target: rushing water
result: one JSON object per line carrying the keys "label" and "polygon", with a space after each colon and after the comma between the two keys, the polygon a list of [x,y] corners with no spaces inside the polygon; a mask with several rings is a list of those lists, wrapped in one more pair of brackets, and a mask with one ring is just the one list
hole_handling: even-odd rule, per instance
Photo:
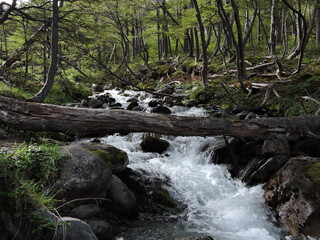
{"label": "rushing water", "polygon": [[[211,147],[222,142],[221,137],[181,137],[163,136],[170,144],[169,148],[164,154],[152,153],[146,153],[141,150],[140,143],[144,134],[134,133],[126,136],[114,135],[103,138],[101,142],[113,145],[127,152],[129,157],[130,163],[129,167],[137,171],[144,170],[159,178],[169,177],[170,183],[168,190],[173,197],[187,206],[179,221],[168,226],[155,226],[149,231],[135,230],[128,239],[124,235],[122,239],[148,240],[159,239],[172,239],[182,236],[181,232],[197,233],[210,236],[217,240],[281,240],[281,229],[275,225],[275,221],[268,208],[264,205],[261,186],[247,188],[242,182],[231,178],[225,165],[215,165],[210,163],[212,153]],[[205,115],[205,110],[199,109],[173,108],[174,114],[185,115]],[[120,96],[117,91],[111,91],[112,96],[126,107],[126,101],[129,97]],[[139,97],[142,105],[147,110],[146,102],[151,100],[149,96],[143,95]]]}

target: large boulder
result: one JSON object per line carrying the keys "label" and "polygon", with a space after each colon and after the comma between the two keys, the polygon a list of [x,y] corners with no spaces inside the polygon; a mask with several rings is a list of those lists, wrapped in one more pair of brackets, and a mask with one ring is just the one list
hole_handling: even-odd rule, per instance
{"label": "large boulder", "polygon": [[320,140],[316,138],[307,137],[300,139],[291,145],[292,151],[293,151],[297,154],[299,154],[303,153],[309,155],[313,157],[320,157]]}
{"label": "large boulder", "polygon": [[285,135],[283,134],[278,134],[276,135],[271,135],[264,141],[262,149],[262,155],[265,156],[285,155],[288,156],[290,155],[290,147],[287,139]]}
{"label": "large boulder", "polygon": [[55,185],[55,189],[60,190],[56,197],[60,199],[65,198],[67,201],[80,198],[97,197],[104,197],[110,185],[112,173],[108,165],[97,156],[79,145],[72,145],[68,146],[65,146],[62,151],[63,158],[60,160],[61,170]]}
{"label": "large boulder", "polygon": [[109,223],[102,219],[87,219],[89,220],[85,220],[85,221],[90,227],[99,240],[107,240],[112,239],[113,235],[112,227]]}
{"label": "large boulder", "polygon": [[273,174],[277,172],[288,160],[288,156],[281,155],[277,155],[269,158],[254,158],[247,166],[242,173],[240,177],[240,179],[244,182],[249,185],[254,185],[267,182]]}
{"label": "large boulder", "polygon": [[62,217],[60,221],[61,225],[60,223],[59,231],[62,236],[58,239],[71,240],[98,240],[97,236],[94,233],[88,224],[83,221],[79,219],[68,217]]}
{"label": "large boulder", "polygon": [[102,211],[98,205],[96,204],[88,204],[84,205],[81,205],[76,207],[70,211],[69,211],[67,215],[71,217],[77,218],[82,220],[91,218],[96,217],[102,216],[103,215]]}
{"label": "large boulder", "polygon": [[140,144],[141,147],[143,151],[148,152],[156,152],[160,154],[167,150],[167,149],[169,146],[169,142],[166,141],[157,137],[151,136],[147,135],[149,136],[144,137],[144,138]]}
{"label": "large boulder", "polygon": [[182,212],[186,206],[172,198],[168,190],[170,180],[167,178],[157,178],[150,172],[139,170],[140,171],[135,171],[129,168],[125,169],[127,170],[116,174],[129,188],[133,192],[137,199],[138,205],[139,213],[144,213],[162,215],[176,215]]}
{"label": "large boulder", "polygon": [[81,147],[97,156],[98,157],[102,160],[109,166],[113,173],[120,172],[118,171],[123,171],[127,166],[129,162],[128,156],[127,153],[115,147],[110,145],[97,143],[93,142],[87,142],[89,143],[84,143],[80,144]]}
{"label": "large boulder", "polygon": [[249,185],[253,185],[261,183],[267,182],[273,174],[274,174],[289,160],[290,150],[289,144],[287,139],[284,134],[278,134],[276,135],[270,135],[263,143],[261,151],[261,156],[258,156],[252,159],[248,165],[245,168],[240,177],[242,181],[243,181]]}
{"label": "large boulder", "polygon": [[122,182],[117,176],[113,175],[112,177],[111,184],[110,188],[107,194],[107,196],[111,201],[112,207],[114,211],[120,213],[130,215],[136,215],[137,213],[137,200],[135,196],[127,186],[127,185]]}
{"label": "large boulder", "polygon": [[298,156],[300,157],[291,158],[269,181],[264,187],[265,191],[264,196],[267,204],[274,208],[278,212],[279,221],[288,228],[292,236],[297,237],[304,235],[319,238],[320,236],[320,165],[320,158],[316,158],[307,156]]}

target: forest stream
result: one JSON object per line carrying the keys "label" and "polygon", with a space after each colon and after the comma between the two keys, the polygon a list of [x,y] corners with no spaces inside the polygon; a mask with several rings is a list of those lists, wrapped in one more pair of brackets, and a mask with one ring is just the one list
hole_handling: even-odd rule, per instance
{"label": "forest stream", "polygon": [[[240,180],[232,179],[226,165],[216,165],[211,163],[212,155],[212,146],[222,143],[223,137],[179,137],[163,136],[170,144],[169,150],[161,154],[143,152],[140,145],[143,135],[142,133],[134,133],[126,136],[122,136],[118,134],[102,138],[100,142],[112,145],[127,152],[130,162],[128,167],[142,173],[149,173],[147,177],[152,178],[169,179],[168,190],[171,196],[179,202],[187,206],[183,212],[177,216],[171,215],[160,221],[151,218],[148,223],[143,226],[135,227],[119,234],[116,239],[130,240],[177,239],[192,235],[210,236],[216,240],[246,240],[250,239],[261,240],[271,240],[290,239],[285,237],[282,229],[278,226],[272,213],[264,203],[262,185],[247,187]],[[177,115],[192,116],[206,116],[205,110],[200,108],[172,107],[172,112]],[[129,104],[127,100],[132,96],[133,92],[121,94],[113,89],[110,94],[125,107]],[[152,99],[144,93],[139,94],[139,104],[147,109],[147,103]]]}

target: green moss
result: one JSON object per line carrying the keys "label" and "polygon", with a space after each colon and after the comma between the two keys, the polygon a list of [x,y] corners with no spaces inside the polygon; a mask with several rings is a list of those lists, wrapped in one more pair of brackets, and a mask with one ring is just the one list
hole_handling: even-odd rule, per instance
{"label": "green moss", "polygon": [[320,162],[316,163],[309,167],[308,172],[308,174],[312,179],[313,180],[319,184],[320,184]]}
{"label": "green moss", "polygon": [[167,190],[162,188],[163,187],[158,187],[154,192],[154,196],[153,194],[154,199],[157,203],[167,207],[173,208],[177,206],[177,205],[176,201],[172,198]]}
{"label": "green moss", "polygon": [[120,164],[120,165],[124,164],[127,160],[128,158],[127,153],[121,150],[114,151],[111,153],[107,151],[100,149],[92,150],[94,149],[86,149],[91,152],[97,156],[102,160],[109,166],[115,165],[116,164]]}

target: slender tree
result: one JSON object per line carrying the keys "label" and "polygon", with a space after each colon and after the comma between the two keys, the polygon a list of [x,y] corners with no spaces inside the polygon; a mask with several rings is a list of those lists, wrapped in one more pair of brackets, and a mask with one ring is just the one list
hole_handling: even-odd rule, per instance
{"label": "slender tree", "polygon": [[32,101],[39,102],[43,102],[44,100],[48,95],[53,85],[55,77],[57,72],[58,54],[58,27],[59,17],[58,0],[53,0],[52,3],[52,15],[51,36],[51,60],[45,84],[41,90],[35,95],[32,97]]}
{"label": "slender tree", "polygon": [[207,44],[205,36],[205,30],[201,15],[201,14],[197,0],[192,0],[196,13],[196,15],[200,31],[200,34],[202,49],[203,66],[202,73],[202,79],[204,86],[208,86],[208,61]]}

